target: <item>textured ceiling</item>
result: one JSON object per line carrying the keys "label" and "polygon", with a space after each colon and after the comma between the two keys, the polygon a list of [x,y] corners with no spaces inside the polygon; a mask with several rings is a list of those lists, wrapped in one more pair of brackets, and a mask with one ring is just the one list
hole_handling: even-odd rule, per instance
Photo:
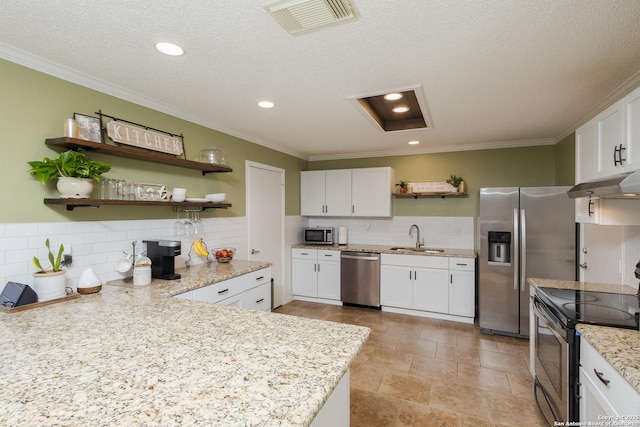
{"label": "textured ceiling", "polygon": [[[296,36],[288,34],[263,10],[267,0],[212,1],[208,0],[111,0],[103,3],[86,0],[44,0],[18,1],[0,0],[0,57],[38,69],[299,157],[315,159],[417,153],[550,143],[566,135],[612,100],[640,84],[640,0],[354,0],[360,15],[357,20]],[[417,86],[423,91],[434,128],[383,133],[361,112],[350,98]],[[156,41],[174,41],[185,48],[186,55],[177,59],[160,55],[152,48]],[[259,99],[273,99],[277,107],[266,111],[255,106]],[[413,138],[422,141],[417,147],[406,145]]]}

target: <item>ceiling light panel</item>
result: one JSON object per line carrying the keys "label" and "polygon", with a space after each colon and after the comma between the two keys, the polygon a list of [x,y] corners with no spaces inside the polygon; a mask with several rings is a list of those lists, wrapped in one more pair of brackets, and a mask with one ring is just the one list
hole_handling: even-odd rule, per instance
{"label": "ceiling light panel", "polygon": [[430,123],[428,111],[426,111],[426,102],[422,107],[415,89],[402,91],[393,92],[357,98],[358,104],[363,108],[366,113],[384,132],[388,132],[432,127]]}
{"label": "ceiling light panel", "polygon": [[265,6],[265,8],[274,19],[287,31],[293,34],[302,32],[316,28],[354,19],[358,16],[357,11],[351,0],[282,0]]}

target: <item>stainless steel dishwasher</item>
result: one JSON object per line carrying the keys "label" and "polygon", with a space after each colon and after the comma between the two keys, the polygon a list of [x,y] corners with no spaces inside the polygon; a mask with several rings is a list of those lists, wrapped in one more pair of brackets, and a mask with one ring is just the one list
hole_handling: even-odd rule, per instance
{"label": "stainless steel dishwasher", "polygon": [[380,308],[380,253],[341,251],[341,301],[346,305],[353,305]]}

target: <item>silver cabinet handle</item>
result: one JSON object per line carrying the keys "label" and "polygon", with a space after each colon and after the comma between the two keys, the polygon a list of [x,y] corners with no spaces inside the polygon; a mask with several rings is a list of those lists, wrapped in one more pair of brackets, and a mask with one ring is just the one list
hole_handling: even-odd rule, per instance
{"label": "silver cabinet handle", "polygon": [[251,252],[251,254],[259,254],[260,252],[260,250],[258,250],[252,249]]}
{"label": "silver cabinet handle", "polygon": [[220,291],[218,291],[218,294],[223,294],[228,292],[229,290],[228,288]]}

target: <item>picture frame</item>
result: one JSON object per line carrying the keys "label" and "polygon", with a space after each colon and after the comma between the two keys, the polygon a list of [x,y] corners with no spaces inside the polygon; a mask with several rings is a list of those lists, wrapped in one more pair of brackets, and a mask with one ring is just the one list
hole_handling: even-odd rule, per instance
{"label": "picture frame", "polygon": [[96,117],[86,115],[77,113],[74,112],[74,120],[76,121],[78,130],[78,139],[81,139],[98,143],[102,143],[102,133],[100,119]]}

